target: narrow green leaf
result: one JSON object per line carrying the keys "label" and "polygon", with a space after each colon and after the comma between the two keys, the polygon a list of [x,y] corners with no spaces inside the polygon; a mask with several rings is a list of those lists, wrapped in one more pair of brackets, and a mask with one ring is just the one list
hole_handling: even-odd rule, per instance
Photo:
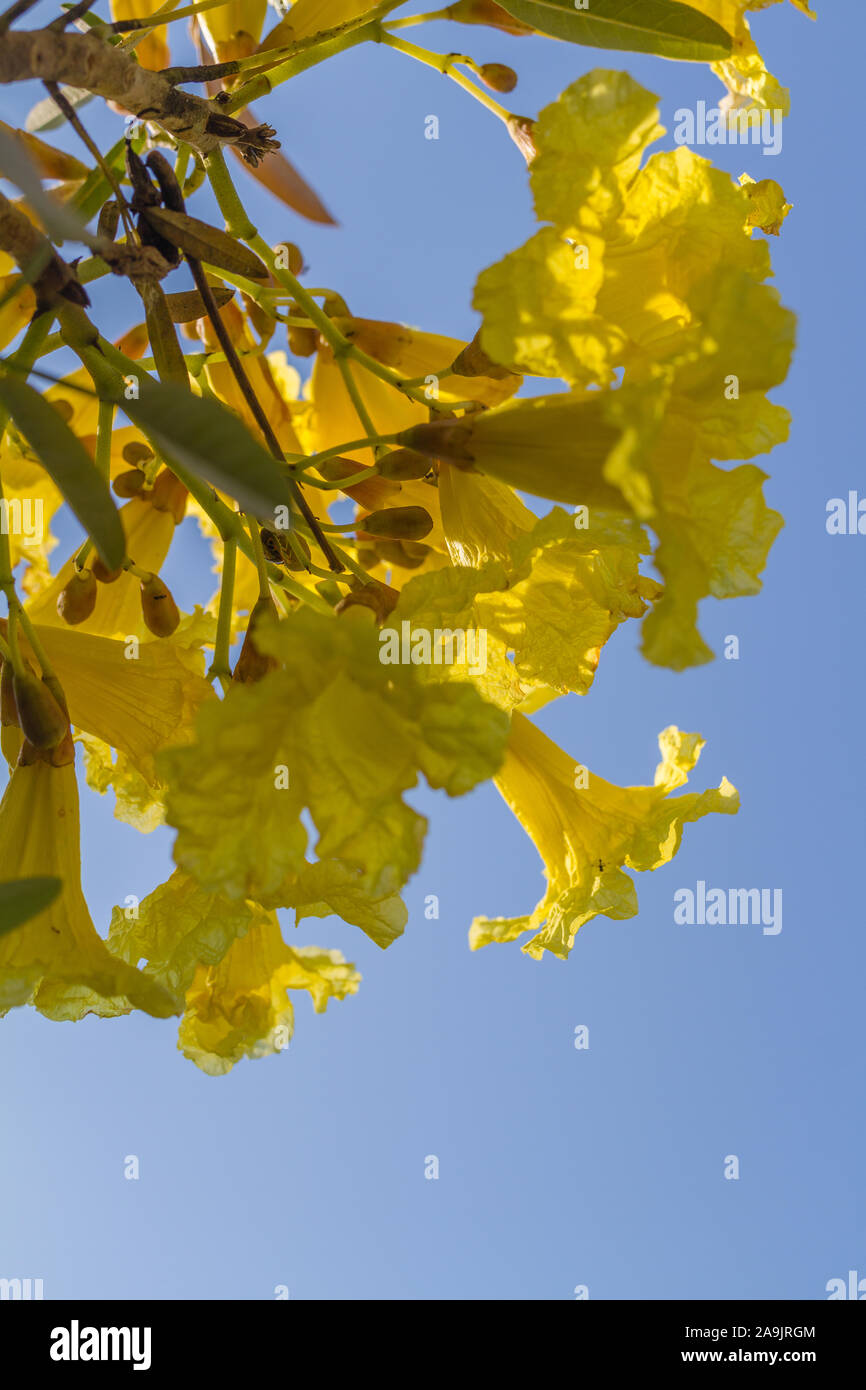
{"label": "narrow green leaf", "polygon": [[92,540],[107,569],[114,570],[121,565],[125,557],[126,543],[122,525],[107,482],[100,474],[88,452],[51,404],[30,385],[7,374],[0,378],[0,401],[6,408],[20,433],[24,437]]}
{"label": "narrow green leaf", "polygon": [[[194,321],[205,316],[206,310],[203,299],[196,289],[165,294],[165,298],[172,321],[178,323],[185,323]],[[211,290],[218,307],[222,307],[232,299],[235,290],[224,286],[212,285]]]}
{"label": "narrow green leaf", "polygon": [[152,228],[168,242],[189,256],[233,273],[257,280],[268,279],[268,270],[262,261],[245,245],[227,233],[189,215],[164,208],[145,208],[142,215]]}
{"label": "narrow green leaf", "polygon": [[290,495],[288,481],[279,464],[233,413],[212,399],[194,396],[180,385],[141,379],[139,399],[120,401],[123,410],[142,430],[170,465],[174,461],[214,487],[226,492],[237,501],[241,509],[265,521],[273,521],[275,507],[290,506]]}
{"label": "narrow green leaf", "polygon": [[0,937],[39,915],[57,898],[63,884],[59,878],[46,876],[15,880],[0,884]]}
{"label": "narrow green leaf", "polygon": [[688,61],[718,61],[731,55],[734,39],[722,26],[679,0],[591,0],[588,9],[575,9],[574,0],[498,0],[508,13],[540,32],[570,42],[595,47],[646,53]]}
{"label": "narrow green leaf", "polygon": [[[49,97],[38,102],[30,111],[26,120],[26,130],[31,133],[38,133],[58,129],[64,125],[66,118],[53,98]],[[93,100],[93,93],[86,89],[81,89],[61,84],[60,91],[75,109]]]}

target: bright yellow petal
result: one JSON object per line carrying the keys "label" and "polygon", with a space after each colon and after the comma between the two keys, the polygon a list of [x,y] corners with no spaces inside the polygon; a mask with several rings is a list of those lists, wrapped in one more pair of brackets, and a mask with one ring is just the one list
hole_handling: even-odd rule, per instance
{"label": "bright yellow petal", "polygon": [[80,886],[79,805],[74,763],[57,768],[41,761],[14,769],[0,808],[0,840],[5,848],[0,880],[53,874],[63,880],[63,892],[45,912],[0,939],[0,1012],[32,1001],[46,1016],[58,1020],[78,1019],[88,1012],[109,1016],[139,1008],[160,1018],[180,1012],[176,999],[167,990],[110,953],[93,926]]}
{"label": "bright yellow petal", "polygon": [[331,998],[341,999],[357,991],[361,976],[337,950],[327,951],[314,947],[292,949],[284,943],[275,914],[259,910],[256,920],[217,966],[199,965],[186,997],[186,1010],[180,1025],[178,1047],[208,1075],[223,1075],[244,1057],[255,1058],[278,1053],[286,1048],[294,1032],[294,1011],[286,991],[308,990],[317,1013],[324,1011]]}
{"label": "bright yellow petal", "polygon": [[543,860],[549,889],[530,916],[508,919],[476,919],[469,934],[473,950],[495,941],[510,941],[531,930],[536,933],[522,949],[537,960],[547,951],[565,960],[581,925],[599,914],[620,920],[637,914],[636,886],[623,869],[647,871],[670,861],[679,848],[684,825],[713,812],[735,814],[739,804],[737,792],[725,778],[718,789],[670,798],[669,793],[685,783],[704,743],[696,734],[683,734],[671,726],[658,739],[663,756],[653,786],[617,787],[593,773],[584,778],[585,769],[521,715],[515,715],[505,763],[496,783],[501,794],[533,840]]}

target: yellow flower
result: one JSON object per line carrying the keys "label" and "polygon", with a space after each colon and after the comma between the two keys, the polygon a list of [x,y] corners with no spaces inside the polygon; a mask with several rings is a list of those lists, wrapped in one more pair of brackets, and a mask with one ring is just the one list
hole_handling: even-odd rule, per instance
{"label": "yellow flower", "polygon": [[181,1051],[209,1075],[223,1075],[245,1057],[256,1058],[284,1051],[294,1032],[294,1010],[286,991],[300,989],[309,991],[316,1012],[324,1012],[330,999],[340,999],[357,992],[361,976],[337,949],[328,951],[315,947],[290,948],[284,943],[275,913],[256,909],[253,922],[244,936],[237,939],[218,966],[199,965],[186,996],[186,1008],[179,1030],[178,1045]]}
{"label": "yellow flower", "polygon": [[[139,568],[157,573],[161,570],[174,536],[176,521],[173,511],[157,509],[149,500],[135,498],[122,507],[119,512],[127,539],[128,554]],[[140,581],[130,573],[123,573],[112,583],[99,585],[96,605],[90,617],[75,628],[77,632],[113,638],[143,637],[147,632],[141,614]],[[57,611],[57,600],[74,573],[74,561],[71,557],[60,569],[55,579],[26,604],[28,615],[35,624],[68,629]]]}
{"label": "yellow flower", "polygon": [[56,768],[40,760],[15,767],[0,806],[0,843],[4,844],[0,881],[48,874],[62,879],[61,895],[37,917],[0,938],[0,1012],[32,1001],[40,1012],[55,1020],[76,1020],[88,1013],[111,1016],[138,1008],[159,1018],[180,1012],[177,1000],[167,989],[111,954],[95,930],[80,885],[79,805],[74,762]]}
{"label": "yellow flower", "polygon": [[495,941],[512,941],[529,929],[537,933],[521,949],[537,960],[546,950],[565,960],[581,924],[600,914],[619,920],[636,915],[638,908],[634,883],[622,869],[651,870],[671,860],[679,848],[683,826],[712,812],[734,814],[740,806],[737,792],[725,777],[717,789],[670,798],[670,793],[685,784],[705,742],[698,736],[669,727],[658,737],[662,755],[653,786],[619,787],[591,774],[520,714],[515,714],[504,767],[495,780],[500,793],[535,843],[544,862],[549,890],[530,915],[511,919],[475,919],[469,934],[473,950]]}

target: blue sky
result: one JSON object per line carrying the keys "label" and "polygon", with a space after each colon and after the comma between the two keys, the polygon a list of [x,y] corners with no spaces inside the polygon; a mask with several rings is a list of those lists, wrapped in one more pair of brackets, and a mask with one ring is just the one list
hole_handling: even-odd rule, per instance
{"label": "blue sky", "polygon": [[[758,598],[703,605],[702,633],[719,653],[728,634],[739,636],[741,657],[674,675],[642,661],[633,624],[607,644],[591,694],[556,702],[538,722],[578,759],[614,782],[651,781],[660,729],[673,722],[708,739],[693,784],[714,786],[726,773],[742,793],[741,814],[690,826],[674,864],[637,880],[640,916],[622,923],[598,918],[582,929],[568,963],[529,961],[515,945],[469,953],[465,939],[472,916],[524,912],[543,894],[540,859],[491,785],[457,802],[420,790],[413,801],[432,821],[423,868],[408,887],[409,928],[385,954],[340,921],[305,922],[296,939],[339,947],[364,973],[360,994],[318,1018],[301,998],[289,1051],[211,1080],[176,1052],[173,1025],[140,1018],[59,1026],[21,1009],[0,1023],[3,1135],[0,1145],[0,1277],[43,1277],[46,1297],[271,1298],[280,1284],[296,1299],[570,1299],[582,1284],[593,1298],[824,1298],[827,1280],[866,1270],[862,1099],[863,859],[862,737],[864,537],[826,534],[826,501],[866,487],[862,458],[862,233],[860,67],[866,24],[857,0],[836,0],[814,25],[786,5],[757,16],[752,27],[771,68],[792,88],[793,109],[777,159],[750,148],[708,150],[725,169],[780,180],[794,209],[773,249],[777,286],[800,320],[798,357],[777,399],[795,413],[790,443],[766,458],[768,501],[786,516]],[[477,323],[469,306],[475,275],[534,229],[524,163],[496,121],[451,84],[394,53],[365,47],[300,77],[259,108],[338,218],[339,228],[310,228],[248,181],[249,203],[269,240],[297,240],[311,268],[309,282],[339,288],[354,312],[469,338]],[[707,69],[438,24],[409,37],[519,70],[512,107],[530,116],[591,67],[625,68],[661,97],[662,121],[672,131],[676,108],[717,100],[722,88]],[[110,799],[83,793],[85,885],[95,922],[105,931],[112,905],[146,893],[170,872],[170,831],[144,838],[113,819]],[[710,885],[783,889],[784,930],[676,925],[672,895],[702,879]],[[191,533],[165,573],[179,597],[208,560]],[[110,330],[131,324],[135,309],[104,281],[93,299]],[[20,124],[38,89],[0,88],[0,117]],[[83,111],[94,134],[120,136],[123,120],[92,105]],[[138,1155],[141,1179],[125,1181],[124,1157]],[[739,1157],[740,1180],[724,1180],[726,1155]],[[424,898],[439,895],[440,919],[425,920]],[[424,140],[427,115],[439,116],[440,140]],[[576,1026],[589,1027],[589,1050],[574,1049]],[[426,1156],[439,1157],[439,1180],[424,1179]]]}

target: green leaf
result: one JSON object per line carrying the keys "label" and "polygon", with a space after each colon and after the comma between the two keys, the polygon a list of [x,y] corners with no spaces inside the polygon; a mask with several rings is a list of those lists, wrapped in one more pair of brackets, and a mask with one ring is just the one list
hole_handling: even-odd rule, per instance
{"label": "green leaf", "polygon": [[[26,130],[31,133],[44,132],[60,128],[66,123],[66,117],[51,96],[38,102],[29,112],[26,122]],[[77,88],[61,84],[60,91],[74,109],[86,104],[94,99],[93,93],[86,89]]]}
{"label": "green leaf", "polygon": [[290,505],[289,484],[278,463],[235,415],[212,399],[196,397],[184,387],[174,383],[159,383],[140,377],[140,399],[120,401],[124,413],[139,426],[170,464],[174,461],[211,485],[230,494],[243,510],[265,520],[273,521],[274,508]]}
{"label": "green leaf", "polygon": [[[196,289],[165,294],[165,299],[172,321],[176,323],[186,323],[194,321],[205,316],[207,311],[203,299]],[[234,294],[234,288],[212,285],[211,290],[218,307],[222,307],[231,300]]]}
{"label": "green leaf", "polygon": [[15,929],[41,913],[56,899],[62,887],[61,879],[53,876],[46,876],[14,880],[0,884],[0,937]]}
{"label": "green leaf", "polygon": [[143,210],[142,215],[151,227],[170,244],[189,256],[235,274],[258,280],[268,279],[268,271],[263,262],[246,246],[227,233],[189,215],[164,208],[150,207]]}
{"label": "green leaf", "polygon": [[540,32],[566,41],[595,47],[647,53],[680,60],[713,62],[731,56],[733,39],[722,26],[678,0],[591,0],[589,9],[577,10],[572,0],[498,0],[508,13]]}
{"label": "green leaf", "polygon": [[114,570],[122,565],[127,550],[124,531],[107,482],[97,470],[92,459],[82,444],[50,403],[27,383],[8,375],[0,378],[0,403],[5,406],[22,436],[26,439],[46,471],[60,490],[73,512],[92,540],[107,569]]}

